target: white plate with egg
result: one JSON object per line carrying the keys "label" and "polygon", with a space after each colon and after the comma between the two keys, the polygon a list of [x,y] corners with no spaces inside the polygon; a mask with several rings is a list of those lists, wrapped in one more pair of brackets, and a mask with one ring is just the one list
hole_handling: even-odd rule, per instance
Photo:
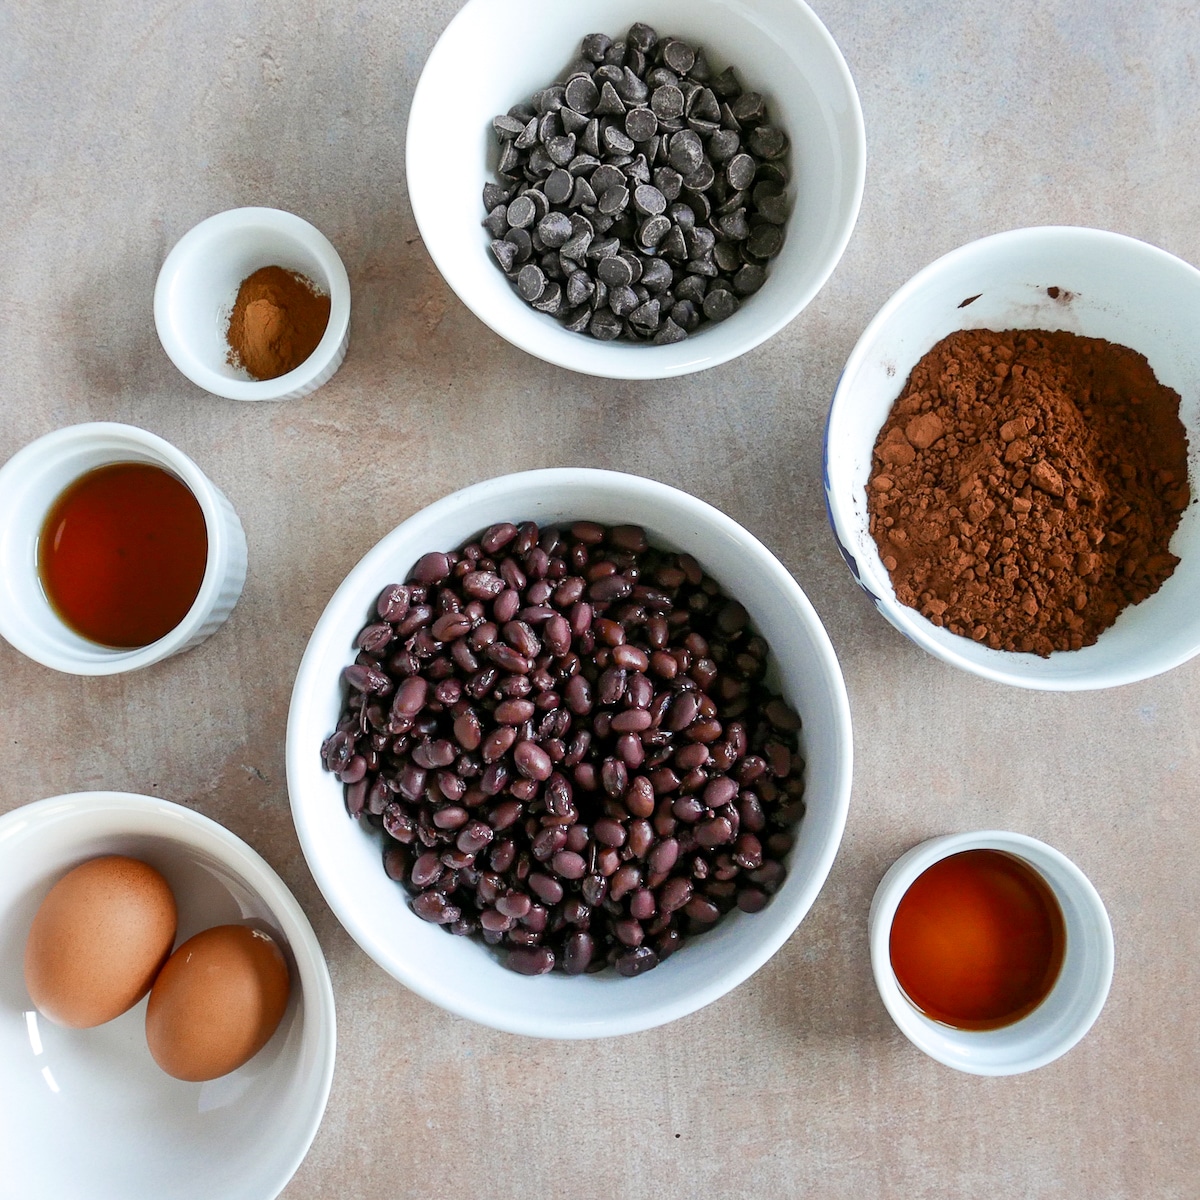
{"label": "white plate with egg", "polygon": [[[336,1040],[334,1002],[326,964],[308,920],[283,882],[257,853],[228,830],[196,812],[164,800],[124,793],[89,792],[41,800],[0,817],[0,1080],[0,1159],[4,1164],[3,1193],[27,1200],[121,1200],[152,1196],[159,1200],[271,1200],[285,1187],[305,1155],[322,1118],[331,1085]],[[34,916],[55,883],[79,864],[103,855],[126,855],[155,867],[169,884],[179,910],[175,945],[215,925],[246,925],[269,933],[283,951],[291,981],[286,1011],[267,1044],[240,1068],[207,1082],[182,1082],[159,1069],[146,1043],[144,998],[118,1017],[91,1028],[68,1028],[48,1020],[32,1005],[22,966]]]}

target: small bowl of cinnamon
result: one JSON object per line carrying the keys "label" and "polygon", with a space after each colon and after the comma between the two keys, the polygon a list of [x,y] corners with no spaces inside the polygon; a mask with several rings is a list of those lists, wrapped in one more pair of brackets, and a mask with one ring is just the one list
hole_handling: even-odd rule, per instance
{"label": "small bowl of cinnamon", "polygon": [[155,324],[164,350],[183,374],[210,393],[235,400],[288,400],[308,395],[330,379],[343,361],[349,342],[350,294],[347,272],[335,248],[314,226],[296,215],[270,208],[248,207],[222,212],[198,224],[175,245],[160,270],[154,296]]}

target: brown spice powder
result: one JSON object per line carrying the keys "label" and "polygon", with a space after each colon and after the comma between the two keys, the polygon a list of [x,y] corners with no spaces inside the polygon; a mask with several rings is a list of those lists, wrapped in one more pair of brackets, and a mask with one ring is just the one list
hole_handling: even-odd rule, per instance
{"label": "brown spice powder", "polygon": [[241,283],[231,316],[227,336],[230,349],[228,360],[231,365],[243,367],[254,379],[261,381],[277,378],[299,367],[314,351],[327,328],[331,307],[330,297],[317,291],[313,283],[304,276],[277,266],[268,266],[255,271]]}
{"label": "brown spice powder", "polygon": [[1003,650],[1048,654],[1093,644],[1124,608],[1154,594],[1179,561],[1167,547],[1189,498],[1186,433],[1179,418],[1180,395],[1158,383],[1145,357],[1124,346],[1063,332],[970,330],[954,333],[939,343],[916,365],[876,442],[868,493],[870,528],[899,600],[952,632]]}

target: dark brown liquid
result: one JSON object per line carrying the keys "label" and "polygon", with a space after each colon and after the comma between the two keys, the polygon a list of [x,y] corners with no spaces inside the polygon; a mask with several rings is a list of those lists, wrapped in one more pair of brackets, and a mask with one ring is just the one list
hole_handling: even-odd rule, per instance
{"label": "dark brown liquid", "polygon": [[1057,979],[1065,952],[1065,922],[1054,894],[1041,875],[1016,856],[985,848],[952,855],[932,865],[915,880],[898,905],[890,935],[890,958],[898,981],[910,1000],[930,1018],[960,1029],[991,1029],[1007,1025],[1028,1014],[1046,998]]}
{"label": "dark brown liquid", "polygon": [[208,548],[205,520],[198,501],[184,484],[160,467],[143,463],[119,463],[95,469],[78,479],[57,498],[44,523],[38,545],[38,570],[46,596],[61,619],[81,636],[107,647],[126,649],[144,647],[166,635],[180,623],[193,604],[205,572]]}

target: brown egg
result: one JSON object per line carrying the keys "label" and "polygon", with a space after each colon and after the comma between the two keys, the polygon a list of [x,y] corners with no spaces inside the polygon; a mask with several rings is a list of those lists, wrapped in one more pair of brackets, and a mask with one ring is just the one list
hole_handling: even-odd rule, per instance
{"label": "brown egg", "polygon": [[203,1082],[224,1075],[248,1061],[269,1041],[287,1006],[289,986],[288,967],[275,941],[264,932],[246,926],[226,925],[204,930],[181,945],[163,967],[152,989],[146,1015],[146,1037],[151,1052],[159,1067],[177,1079]]}
{"label": "brown egg", "polygon": [[176,932],[176,904],[168,883],[157,870],[138,860],[122,856],[105,856],[82,863],[59,880],[47,895],[35,915],[25,946],[24,973],[29,995],[40,1013],[55,1023],[76,1028],[96,1027],[120,1015],[145,996],[170,952]]}

